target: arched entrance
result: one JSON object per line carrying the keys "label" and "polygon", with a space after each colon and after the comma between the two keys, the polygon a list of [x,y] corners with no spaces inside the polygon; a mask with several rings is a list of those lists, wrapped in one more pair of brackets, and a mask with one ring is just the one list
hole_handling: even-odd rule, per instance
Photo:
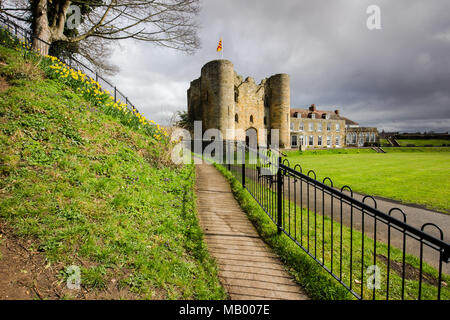
{"label": "arched entrance", "polygon": [[245,131],[245,138],[246,146],[253,148],[256,148],[258,144],[257,128],[251,127]]}

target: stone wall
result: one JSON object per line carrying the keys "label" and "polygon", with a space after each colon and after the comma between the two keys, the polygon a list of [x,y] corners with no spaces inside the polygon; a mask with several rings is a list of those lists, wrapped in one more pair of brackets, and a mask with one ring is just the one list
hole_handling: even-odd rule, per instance
{"label": "stone wall", "polygon": [[[266,135],[264,130],[271,127],[264,125],[264,117],[266,117],[266,124],[267,122],[267,117],[264,106],[265,92],[265,80],[259,84],[256,84],[253,78],[249,77],[242,81],[242,77],[236,74],[235,77],[235,101],[236,105],[235,124],[235,129],[242,129],[243,132],[250,128],[255,128],[258,135],[258,142],[261,144],[265,144],[266,140]],[[237,139],[242,141],[245,140],[245,136],[239,135],[238,134]]]}

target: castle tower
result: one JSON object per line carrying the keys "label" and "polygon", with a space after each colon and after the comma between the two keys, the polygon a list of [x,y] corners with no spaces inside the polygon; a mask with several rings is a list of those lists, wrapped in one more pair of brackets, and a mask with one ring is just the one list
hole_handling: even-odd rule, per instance
{"label": "castle tower", "polygon": [[234,67],[231,61],[225,60],[214,60],[204,65],[201,71],[201,96],[203,103],[202,113],[203,123],[203,129],[216,128],[221,131],[224,139],[234,139],[234,135],[229,137],[227,135],[227,129],[235,130],[235,125],[234,121],[235,109],[234,78],[235,78]]}
{"label": "castle tower", "polygon": [[289,148],[290,144],[290,79],[288,74],[276,74],[268,79],[270,117],[271,125],[271,129],[279,129],[280,148]]}
{"label": "castle tower", "polygon": [[[259,84],[255,83],[253,78],[249,77],[245,79],[234,71],[234,67],[230,60],[213,60],[205,64],[201,70],[201,76],[192,82],[187,92],[187,102],[189,114],[193,120],[202,120],[204,131],[215,127],[220,130],[224,139],[229,140],[243,140],[242,132],[255,129],[258,136],[258,143],[265,145],[266,139],[266,129],[279,129],[279,147],[288,149],[290,145],[290,80],[288,74],[278,74],[262,80]],[[237,128],[242,133],[236,132],[237,136],[234,135]]]}

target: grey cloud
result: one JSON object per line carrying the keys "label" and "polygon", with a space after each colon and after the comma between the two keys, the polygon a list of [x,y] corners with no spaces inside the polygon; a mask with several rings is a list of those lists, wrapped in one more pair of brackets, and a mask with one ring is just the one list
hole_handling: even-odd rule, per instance
{"label": "grey cloud", "polygon": [[[190,56],[168,49],[158,48],[146,43],[125,42],[114,54],[113,61],[121,66],[121,73],[114,79],[146,116],[156,120],[161,120],[173,111],[186,109],[186,92],[190,81],[199,76],[202,65],[211,60],[221,58],[215,51],[219,37],[223,38],[224,58],[231,60],[240,75],[254,77],[257,81],[276,73],[288,73],[291,77],[291,106],[296,107],[307,107],[313,102],[321,108],[340,109],[342,114],[364,125],[372,125],[380,128],[407,131],[428,130],[447,131],[450,124],[450,38],[450,1],[388,0],[369,1],[363,0],[313,1],[230,0],[226,1],[204,0],[200,16],[202,48],[194,55]],[[378,4],[381,9],[382,30],[371,31],[366,28],[366,7],[371,4]]]}

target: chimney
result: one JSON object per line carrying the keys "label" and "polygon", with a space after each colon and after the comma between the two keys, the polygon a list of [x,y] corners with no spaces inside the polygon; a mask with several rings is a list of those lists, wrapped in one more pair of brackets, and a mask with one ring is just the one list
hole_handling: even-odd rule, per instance
{"label": "chimney", "polygon": [[336,115],[339,115],[339,110],[338,109],[334,111]]}
{"label": "chimney", "polygon": [[309,109],[311,111],[316,111],[316,107],[315,104],[312,104]]}

